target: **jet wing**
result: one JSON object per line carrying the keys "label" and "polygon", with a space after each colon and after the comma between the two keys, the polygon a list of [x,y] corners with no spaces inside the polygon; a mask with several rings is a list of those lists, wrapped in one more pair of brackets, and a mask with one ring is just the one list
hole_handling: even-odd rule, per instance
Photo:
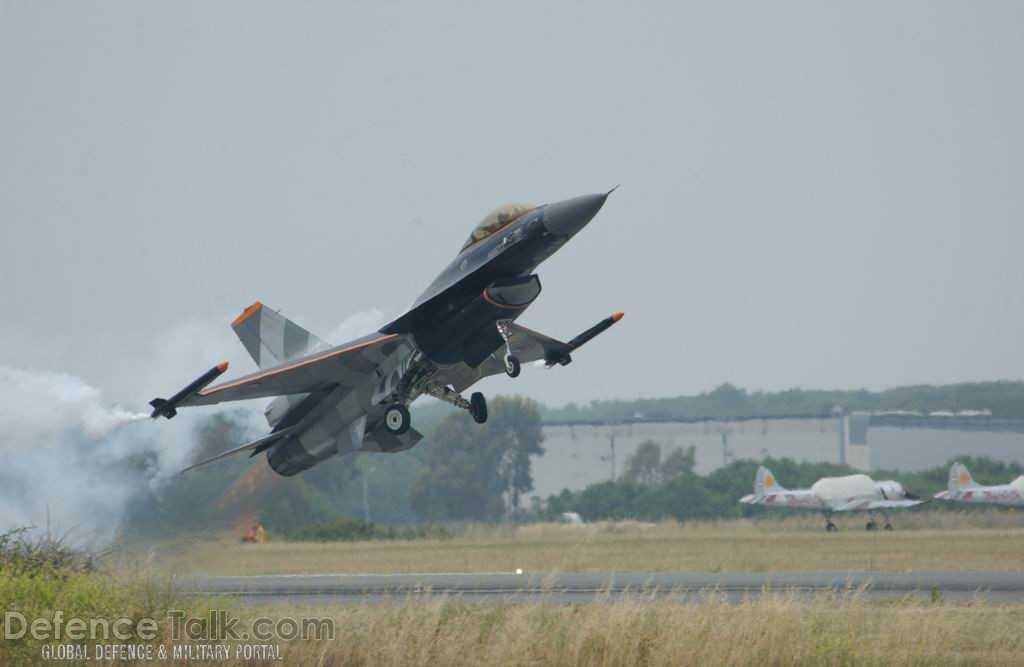
{"label": "jet wing", "polygon": [[890,509],[903,509],[922,504],[927,501],[917,500],[854,500],[833,508],[833,511],[839,512],[852,511],[870,511]]}
{"label": "jet wing", "polygon": [[153,417],[162,416],[173,417],[176,407],[211,405],[224,402],[287,395],[308,393],[338,385],[355,386],[375,371],[382,361],[404,342],[405,336],[373,334],[349,343],[293,360],[226,382],[202,389],[201,381],[215,373],[213,369],[168,401],[155,398]]}
{"label": "jet wing", "polygon": [[[509,325],[510,344],[513,352],[521,362],[545,361],[559,359],[573,349],[570,345],[546,335],[514,323]],[[499,358],[497,370],[504,372],[504,365],[503,360]],[[503,354],[494,356],[503,358],[504,345],[497,350]]]}
{"label": "jet wing", "polygon": [[[553,360],[565,358],[572,349],[568,344],[513,323],[509,327],[509,341],[512,352],[522,364],[543,360],[551,365],[558,362]],[[502,343],[492,354],[487,357],[476,367],[462,365],[458,368],[449,370],[438,377],[439,381],[452,384],[456,391],[462,391],[483,378],[505,372],[504,359],[505,347]]]}
{"label": "jet wing", "polygon": [[[541,360],[550,368],[557,364],[566,365],[572,362],[571,353],[619,321],[623,316],[623,312],[616,312],[566,343],[515,323],[508,324],[509,346],[513,355],[522,363],[527,363]],[[444,379],[453,385],[457,391],[461,391],[484,377],[504,372],[505,345],[501,344],[476,367],[463,369],[453,372]]]}

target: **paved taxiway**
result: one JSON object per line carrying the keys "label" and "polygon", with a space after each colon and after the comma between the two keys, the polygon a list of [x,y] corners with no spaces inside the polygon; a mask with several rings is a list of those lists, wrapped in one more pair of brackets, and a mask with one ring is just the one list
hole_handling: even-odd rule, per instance
{"label": "paved taxiway", "polygon": [[768,591],[782,591],[810,595],[832,592],[867,595],[873,597],[930,596],[939,592],[946,599],[981,598],[1003,602],[1024,600],[1024,572],[813,572],[735,573],[658,572],[654,573],[577,573],[545,574],[529,573],[401,574],[178,577],[174,584],[180,591],[208,595],[228,595],[263,602],[351,603],[421,596],[450,595],[469,600],[489,600],[502,599],[568,602],[590,601],[620,595],[654,595],[697,600],[708,594],[718,594],[734,600]]}

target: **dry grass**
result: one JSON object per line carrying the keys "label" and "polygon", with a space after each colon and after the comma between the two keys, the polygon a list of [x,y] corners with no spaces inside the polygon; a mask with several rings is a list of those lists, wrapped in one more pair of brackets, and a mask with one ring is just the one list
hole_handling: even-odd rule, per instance
{"label": "dry grass", "polygon": [[1019,571],[1024,569],[1024,516],[1004,511],[978,514],[922,513],[899,515],[895,532],[865,533],[862,517],[843,518],[839,534],[825,534],[818,516],[799,516],[778,520],[648,524],[626,522],[572,526],[549,524],[514,526],[470,526],[450,540],[431,540],[312,543],[269,542],[263,545],[244,545],[225,537],[162,545],[152,549],[158,569],[191,574],[240,574],[383,573],[512,571],[519,567],[529,572],[646,571],[735,571],[762,572],[806,570],[1000,570]]}
{"label": "dry grass", "polygon": [[336,618],[337,635],[335,640],[284,645],[286,664],[325,665],[858,665],[1003,665],[1024,663],[1024,647],[1019,620],[1024,604],[994,605],[983,602],[936,604],[906,600],[878,603],[851,597],[825,596],[809,601],[781,594],[764,596],[734,605],[714,599],[691,603],[632,598],[577,605],[550,604],[468,603],[453,599],[415,600],[337,608],[276,608],[267,614],[273,618],[311,616]]}

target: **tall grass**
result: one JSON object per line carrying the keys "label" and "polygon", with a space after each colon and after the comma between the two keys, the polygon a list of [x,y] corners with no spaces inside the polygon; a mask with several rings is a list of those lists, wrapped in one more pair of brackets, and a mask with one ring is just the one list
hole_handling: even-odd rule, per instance
{"label": "tall grass", "polygon": [[[867,599],[854,592],[824,594],[810,599],[786,592],[768,593],[732,604],[714,593],[679,599],[641,595],[601,598],[590,604],[563,604],[553,600],[526,603],[465,601],[459,598],[398,598],[385,602],[344,606],[242,606],[243,618],[328,617],[335,619],[336,637],[332,640],[280,642],[285,664],[308,665],[796,665],[998,665],[1024,663],[1024,635],[1019,631],[1024,603],[996,604],[980,600],[954,603],[919,598]],[[0,600],[5,610],[16,610],[28,617],[51,617],[54,610],[63,609],[66,617],[155,618],[162,629],[155,643],[172,648],[166,611],[179,608],[189,615],[204,616],[210,609],[231,609],[238,601],[183,597],[148,579],[101,567],[76,567],[82,561],[72,553],[56,560],[32,553],[32,541],[2,553],[19,554],[16,567],[0,559]],[[666,525],[619,524],[569,533],[561,526],[531,526],[525,539],[563,542],[570,533],[585,540],[622,539],[636,548],[636,537],[709,528]],[[39,665],[41,642],[29,639],[0,642],[0,665]],[[489,544],[517,538],[517,531],[505,532],[467,534],[457,539]],[[210,663],[222,666],[283,663],[229,661]],[[372,542],[375,549],[386,548],[396,543]],[[410,543],[422,548],[425,540]]]}
{"label": "tall grass", "polygon": [[[1024,646],[1017,619],[1024,610],[1024,604],[1002,606],[981,602],[942,604],[904,599],[878,603],[852,595],[826,595],[811,600],[775,593],[732,604],[713,596],[688,603],[638,597],[575,605],[557,604],[469,603],[455,599],[409,600],[317,611],[333,613],[340,633],[334,642],[288,646],[288,657],[297,664],[356,665],[880,665],[1021,664]],[[279,610],[275,613],[307,613],[311,610]]]}

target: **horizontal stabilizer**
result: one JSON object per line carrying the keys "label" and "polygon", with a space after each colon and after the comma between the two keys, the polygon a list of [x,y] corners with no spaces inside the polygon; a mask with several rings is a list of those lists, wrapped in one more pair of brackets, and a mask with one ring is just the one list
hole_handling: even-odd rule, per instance
{"label": "horizontal stabilizer", "polygon": [[360,450],[367,451],[393,453],[408,450],[417,444],[423,437],[421,433],[411,428],[403,434],[397,435],[389,432],[386,428],[379,427],[364,436]]}
{"label": "horizontal stabilizer", "polygon": [[251,451],[251,457],[267,449],[276,442],[288,436],[297,427],[292,427],[276,432],[272,433],[199,462],[192,465],[182,470],[179,474],[181,474],[188,471],[242,452]]}

